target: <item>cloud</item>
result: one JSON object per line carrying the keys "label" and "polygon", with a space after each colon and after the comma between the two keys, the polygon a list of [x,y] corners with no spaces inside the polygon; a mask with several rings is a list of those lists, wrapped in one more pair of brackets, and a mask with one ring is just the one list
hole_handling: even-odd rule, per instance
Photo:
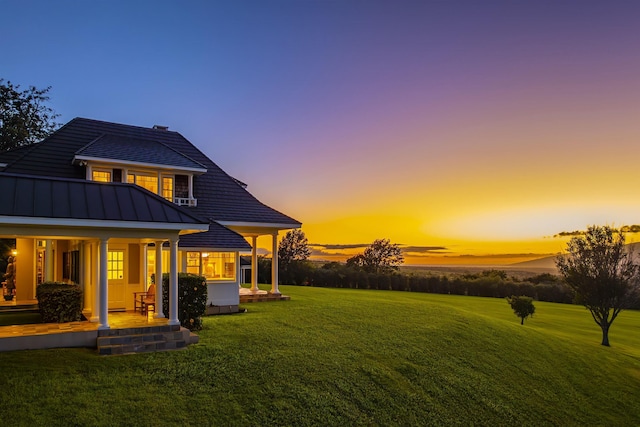
{"label": "cloud", "polygon": [[447,247],[439,246],[401,246],[401,249],[404,254],[412,256],[425,256],[433,254],[437,254],[450,253]]}
{"label": "cloud", "polygon": [[[310,243],[309,246],[311,249],[311,256],[315,257],[334,258],[340,258],[349,257],[364,251],[370,244],[324,244]],[[400,248],[405,256],[420,257],[449,253],[448,248],[441,246],[415,246],[399,244]]]}
{"label": "cloud", "polygon": [[553,237],[557,238],[560,237],[569,237],[580,236],[585,234],[585,232],[583,231],[575,230],[577,231],[573,231],[567,232],[568,231],[563,231],[559,233],[554,235]]}
{"label": "cloud", "polygon": [[[585,235],[586,231],[579,230],[569,231],[571,232],[563,231],[554,235],[553,238],[564,237],[572,237]],[[640,233],[640,225],[626,225],[619,228],[623,233]]]}
{"label": "cloud", "polygon": [[476,258],[489,259],[516,258],[533,257],[540,258],[550,256],[556,256],[556,253],[514,253],[512,254],[497,254],[479,255],[465,254],[449,256],[444,256],[447,258],[461,258],[472,259]]}
{"label": "cloud", "polygon": [[314,247],[321,248],[329,250],[335,250],[352,249],[365,248],[370,245],[368,244],[323,244],[309,243],[309,247]]}

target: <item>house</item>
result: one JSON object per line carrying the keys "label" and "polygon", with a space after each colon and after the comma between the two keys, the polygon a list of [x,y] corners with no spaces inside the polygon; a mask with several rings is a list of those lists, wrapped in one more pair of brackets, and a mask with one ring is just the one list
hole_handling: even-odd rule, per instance
{"label": "house", "polygon": [[[262,235],[272,236],[272,253],[277,253],[278,231],[301,227],[301,223],[259,201],[245,189],[246,185],[228,175],[182,135],[161,126],[147,128],[80,118],[75,118],[40,143],[0,153],[0,238],[16,238],[16,300],[34,300],[36,284],[51,280],[75,282],[84,287],[84,314],[102,329],[109,329],[108,312],[120,310],[134,310],[134,292],[146,291],[153,277],[170,272],[168,324],[177,325],[177,272],[199,273],[207,279],[209,306],[225,306],[228,311],[237,311],[241,279],[240,252],[252,250],[252,266],[257,266],[256,238]],[[272,269],[272,294],[278,295],[278,271],[276,262]],[[252,268],[251,292],[257,293],[257,268]],[[164,317],[158,289],[155,317]]]}

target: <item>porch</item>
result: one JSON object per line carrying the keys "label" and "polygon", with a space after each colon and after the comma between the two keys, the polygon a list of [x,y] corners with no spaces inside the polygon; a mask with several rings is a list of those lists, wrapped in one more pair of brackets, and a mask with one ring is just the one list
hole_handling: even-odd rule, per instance
{"label": "porch", "polygon": [[[169,325],[169,319],[153,317],[153,311],[145,316],[137,312],[113,312],[109,314],[110,329],[100,329],[100,324],[88,321],[81,321],[64,323],[32,324],[4,326],[0,326],[0,351],[32,350],[39,349],[80,347],[97,348],[99,354],[123,354],[170,350],[184,348],[190,344],[197,343],[198,337],[187,329],[177,325]],[[4,306],[12,311],[17,309]]]}

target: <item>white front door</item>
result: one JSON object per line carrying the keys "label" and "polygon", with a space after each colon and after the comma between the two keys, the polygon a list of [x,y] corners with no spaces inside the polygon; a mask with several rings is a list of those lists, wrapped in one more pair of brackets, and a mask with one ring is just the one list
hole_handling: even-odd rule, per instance
{"label": "white front door", "polygon": [[108,306],[109,310],[124,310],[126,306],[125,299],[125,291],[126,287],[125,280],[125,250],[119,249],[108,250],[107,268],[108,272]]}

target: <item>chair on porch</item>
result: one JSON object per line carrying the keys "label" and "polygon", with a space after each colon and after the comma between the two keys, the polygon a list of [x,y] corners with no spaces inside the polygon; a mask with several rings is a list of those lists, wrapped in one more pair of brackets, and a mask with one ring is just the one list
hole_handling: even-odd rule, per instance
{"label": "chair on porch", "polygon": [[155,313],[155,301],[156,285],[152,284],[146,292],[134,292],[134,312],[140,310],[141,314],[146,315],[150,306],[153,306],[153,310]]}

